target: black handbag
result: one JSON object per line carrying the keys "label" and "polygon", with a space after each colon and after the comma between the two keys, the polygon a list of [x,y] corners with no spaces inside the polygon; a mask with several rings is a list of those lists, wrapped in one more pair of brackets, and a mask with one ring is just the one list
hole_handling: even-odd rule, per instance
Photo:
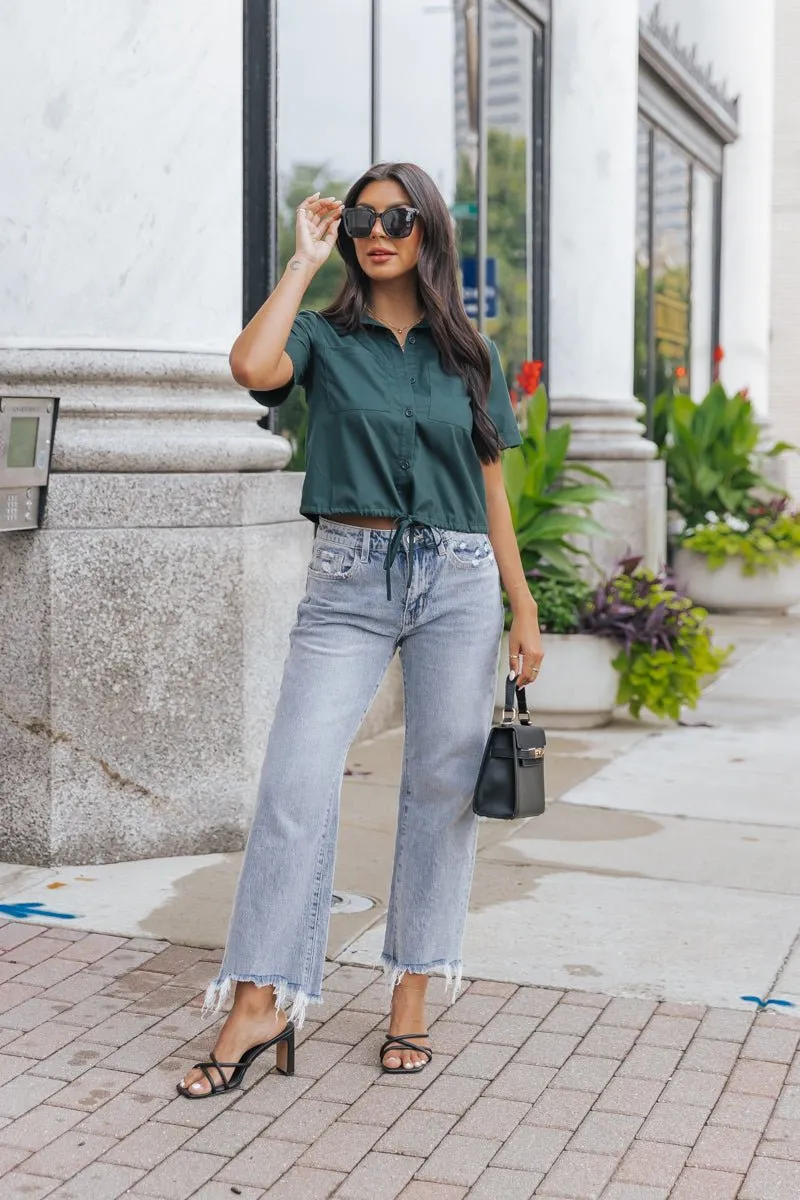
{"label": "black handbag", "polygon": [[505,705],[501,723],[493,725],[485,748],[473,797],[473,811],[480,816],[508,820],[541,815],[545,809],[544,761],[546,741],[544,730],[531,724],[524,689],[516,689],[513,677],[506,681]]}

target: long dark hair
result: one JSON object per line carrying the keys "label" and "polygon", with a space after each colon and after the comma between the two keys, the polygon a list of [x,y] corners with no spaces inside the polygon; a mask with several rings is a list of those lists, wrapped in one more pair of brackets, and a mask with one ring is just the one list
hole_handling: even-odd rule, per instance
{"label": "long dark hair", "polygon": [[[491,361],[488,348],[467,317],[459,291],[459,263],[450,215],[442,195],[429,175],[417,165],[409,163],[385,163],[372,166],[352,185],[345,198],[345,207],[355,205],[362,191],[372,182],[389,179],[398,183],[407,193],[413,206],[419,209],[423,224],[423,237],[418,266],[419,295],[429,321],[442,366],[446,373],[460,376],[470,398],[473,417],[472,439],[480,460],[493,463],[500,455],[500,441],[498,432],[487,411],[487,401],[491,379]],[[336,243],[346,266],[346,279],[336,299],[322,314],[344,332],[351,333],[360,326],[369,300],[370,281],[359,265],[353,243],[341,226]]]}

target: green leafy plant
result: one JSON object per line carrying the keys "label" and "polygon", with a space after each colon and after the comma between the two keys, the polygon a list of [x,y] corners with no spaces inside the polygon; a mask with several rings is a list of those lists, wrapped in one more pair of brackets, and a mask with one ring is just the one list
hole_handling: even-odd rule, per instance
{"label": "green leafy plant", "polygon": [[580,580],[579,562],[592,562],[588,551],[574,540],[580,537],[607,537],[609,532],[590,516],[591,507],[599,501],[617,500],[607,478],[584,464],[566,461],[572,428],[568,425],[547,429],[548,402],[544,387],[540,385],[529,400],[522,445],[504,454],[503,471],[516,536],[526,574],[532,577],[533,572],[562,579]]}
{"label": "green leafy plant", "polygon": [[706,612],[676,588],[671,578],[664,573],[657,574],[642,568],[639,559],[634,558],[621,563],[615,575],[596,589],[581,614],[580,627],[583,632],[610,638],[621,646],[612,664],[620,676],[617,703],[626,706],[636,719],[644,708],[659,716],[678,720],[683,706],[695,708],[699,700],[703,682],[718,672],[731,651],[713,646]]}
{"label": "green leafy plant", "polygon": [[[741,393],[729,396],[720,383],[715,383],[700,404],[672,388],[657,398],[653,414],[653,437],[665,462],[669,491],[670,507],[682,515],[688,525],[700,524],[709,512],[739,516],[745,513],[756,490],[780,493],[759,471],[757,446],[760,432],[751,402]],[[763,456],[773,457],[795,448],[779,441]]]}
{"label": "green leafy plant", "polygon": [[695,708],[700,698],[702,682],[717,673],[728,653],[714,647],[707,633],[699,628],[692,634],[686,633],[682,654],[664,650],[651,651],[636,645],[628,656],[622,650],[612,663],[621,676],[616,703],[627,706],[632,716],[638,719],[644,707],[658,716],[678,720],[683,706]]}
{"label": "green leafy plant", "polygon": [[764,508],[751,512],[747,518],[741,518],[728,514],[718,518],[713,512],[708,513],[704,522],[685,529],[679,539],[679,544],[688,551],[705,556],[710,570],[717,570],[730,560],[738,561],[743,576],[753,576],[764,570],[777,571],[781,565],[800,559],[800,513],[783,511],[780,507]]}
{"label": "green leafy plant", "polygon": [[[539,627],[542,632],[557,634],[577,633],[580,629],[581,615],[592,594],[592,587],[579,578],[568,578],[554,577],[533,572],[529,583],[537,602]],[[506,608],[506,629],[511,626],[511,614]]]}

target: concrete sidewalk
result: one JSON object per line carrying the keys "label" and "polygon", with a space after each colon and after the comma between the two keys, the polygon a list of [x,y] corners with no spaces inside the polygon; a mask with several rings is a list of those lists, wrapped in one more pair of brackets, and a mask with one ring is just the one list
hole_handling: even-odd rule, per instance
{"label": "concrete sidewalk", "polygon": [[383,1076],[376,1065],[386,1001],[384,984],[364,968],[330,965],[325,1004],[304,1029],[293,1079],[269,1073],[266,1058],[252,1069],[246,1091],[195,1103],[175,1096],[175,1081],[213,1042],[216,1027],[201,1020],[198,992],[219,959],[214,952],[8,922],[0,933],[0,1194],[7,1200],[114,1200],[122,1194],[168,1200],[258,1200],[395,1200],[524,1200],[533,1196],[570,1200],[797,1200],[800,1190],[800,1019],[790,1016],[671,1004],[484,981],[472,983],[454,1006],[432,1005],[434,1061],[421,1075]]}

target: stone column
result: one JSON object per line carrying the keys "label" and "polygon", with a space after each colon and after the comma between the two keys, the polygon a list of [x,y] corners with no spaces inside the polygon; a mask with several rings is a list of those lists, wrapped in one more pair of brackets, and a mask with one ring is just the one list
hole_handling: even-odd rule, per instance
{"label": "stone column", "polygon": [[286,442],[256,426],[261,410],[230,380],[226,354],[241,321],[241,7],[224,0],[115,0],[41,0],[35,5],[4,5],[0,17],[4,236],[0,251],[0,392],[61,396],[48,514],[41,532],[0,535],[0,860],[80,863],[238,848],[244,839],[294,609],[301,591],[311,526],[297,515],[300,478],[279,474],[291,452]]}
{"label": "stone column", "polygon": [[555,424],[569,422],[573,428],[570,455],[604,472],[629,504],[599,506],[594,515],[614,534],[610,540],[597,540],[590,549],[605,567],[626,552],[643,553],[652,567],[664,560],[666,545],[666,506],[663,469],[639,419],[642,405],[633,397],[635,220],[638,89],[639,0],[614,0],[614,4],[586,4],[584,0],[558,0],[553,12],[551,125],[550,378],[551,415]]}

